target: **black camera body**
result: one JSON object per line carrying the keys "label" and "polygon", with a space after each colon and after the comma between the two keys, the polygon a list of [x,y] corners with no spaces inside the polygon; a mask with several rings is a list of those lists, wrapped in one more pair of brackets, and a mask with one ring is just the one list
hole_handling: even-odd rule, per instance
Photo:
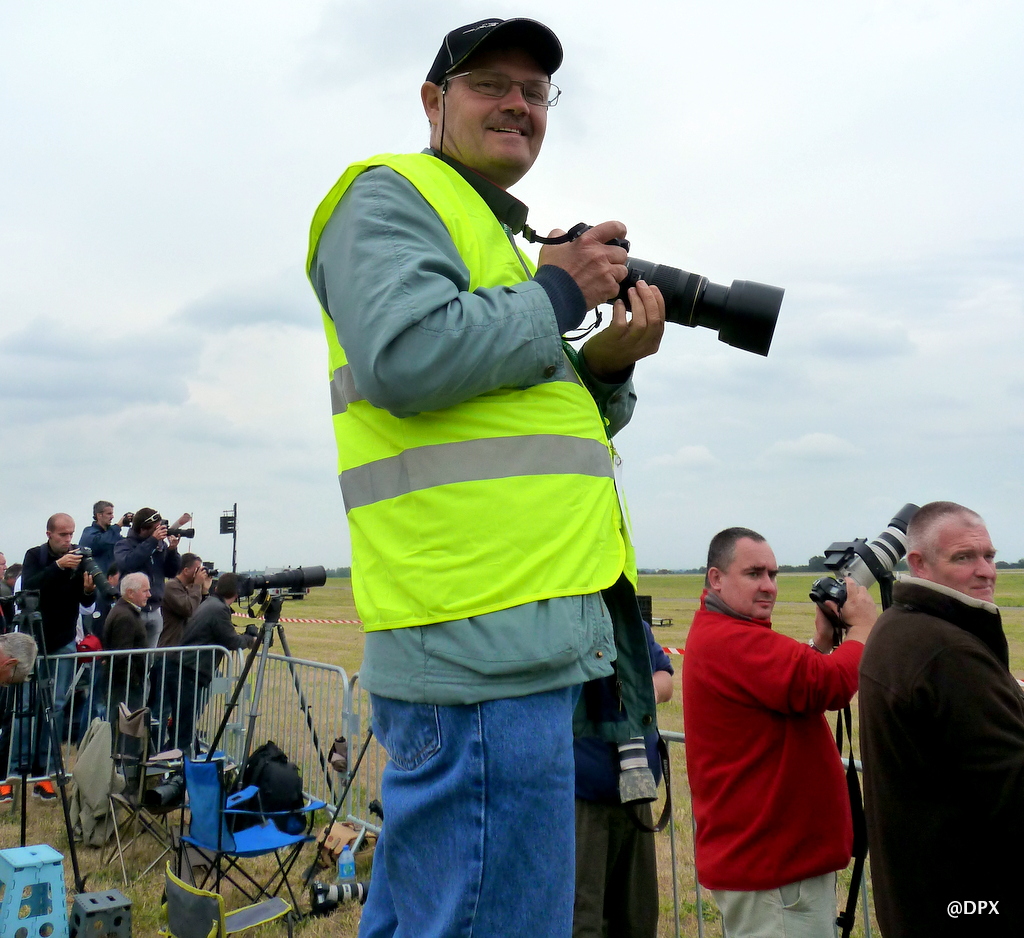
{"label": "black camera body", "polygon": [[81,566],[84,572],[92,576],[96,588],[102,595],[109,597],[113,595],[106,578],[105,572],[101,570],[93,557],[92,548],[75,545],[68,553],[82,557]]}
{"label": "black camera body", "polygon": [[865,539],[855,539],[849,542],[835,542],[825,550],[825,566],[834,571],[835,575],[819,578],[813,583],[809,595],[810,599],[820,606],[831,599],[841,609],[848,596],[844,578],[849,576],[865,588],[878,581],[883,592],[883,605],[892,579],[892,570],[906,553],[906,534],[909,523],[919,507],[909,502],[901,508],[878,537],[869,542]]}
{"label": "black camera body", "polygon": [[827,601],[833,601],[840,610],[847,599],[847,589],[844,581],[831,576],[825,576],[814,581],[809,594],[812,601],[819,605]]}

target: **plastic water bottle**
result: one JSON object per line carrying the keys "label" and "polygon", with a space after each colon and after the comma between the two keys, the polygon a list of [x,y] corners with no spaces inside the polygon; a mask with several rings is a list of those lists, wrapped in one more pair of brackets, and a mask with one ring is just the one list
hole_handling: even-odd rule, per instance
{"label": "plastic water bottle", "polygon": [[346,844],[342,849],[338,861],[337,883],[342,886],[356,883],[356,872],[354,856],[351,849],[350,845]]}

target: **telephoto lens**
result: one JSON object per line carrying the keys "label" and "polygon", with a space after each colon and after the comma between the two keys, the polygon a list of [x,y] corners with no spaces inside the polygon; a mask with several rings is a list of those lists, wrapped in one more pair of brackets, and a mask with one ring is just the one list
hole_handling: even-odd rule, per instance
{"label": "telephoto lens", "polygon": [[341,885],[324,883],[319,881],[314,881],[310,888],[310,914],[317,916],[325,916],[331,913],[343,902],[358,900],[360,904],[365,904],[368,893],[369,882],[358,882]]}
{"label": "telephoto lens", "polygon": [[627,291],[641,279],[659,288],[665,299],[667,321],[691,327],[700,326],[716,330],[719,340],[732,346],[764,356],[768,355],[785,290],[781,288],[752,281],[733,281],[730,287],[712,283],[705,277],[663,264],[658,264],[630,256],[627,263],[628,275],[621,283],[619,297],[627,301]]}
{"label": "telephoto lens", "polygon": [[147,807],[169,807],[181,804],[184,796],[184,778],[182,774],[176,773],[168,778],[163,784],[144,791],[143,796],[143,805]]}
{"label": "telephoto lens", "polygon": [[833,576],[819,578],[812,585],[809,598],[819,605],[828,600],[833,600],[840,609],[848,596],[844,580],[847,576],[868,589],[874,582],[891,582],[891,572],[906,553],[906,534],[909,523],[918,509],[917,505],[908,502],[897,513],[878,537],[869,542],[864,539],[855,539],[850,542],[834,542],[825,552],[825,565],[834,572]]}

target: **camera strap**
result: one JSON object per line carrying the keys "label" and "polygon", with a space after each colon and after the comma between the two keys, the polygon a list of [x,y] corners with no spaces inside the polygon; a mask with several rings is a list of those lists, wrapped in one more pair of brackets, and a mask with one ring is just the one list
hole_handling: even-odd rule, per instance
{"label": "camera strap", "polygon": [[659,833],[665,828],[672,813],[672,802],[671,769],[667,745],[659,733],[657,746],[666,789],[665,802],[659,819],[653,827],[649,825],[638,815],[635,801],[622,804],[627,816],[639,830],[649,833]]}
{"label": "camera strap", "polygon": [[523,225],[522,234],[523,238],[529,243],[536,243],[546,245],[555,245],[567,243],[574,240],[591,227],[585,223],[581,222],[574,226],[567,232],[563,235],[551,237],[544,237],[537,234],[536,231],[526,224]]}
{"label": "camera strap", "polygon": [[852,718],[851,709],[849,703],[837,718],[836,729],[836,742],[841,758],[844,749],[842,724],[845,722],[850,748],[846,771],[847,785],[850,799],[853,830],[853,853],[854,865],[845,909],[837,916],[836,923],[841,930],[841,938],[849,938],[856,918],[856,909],[867,851],[867,826],[859,780],[854,760],[852,732]]}

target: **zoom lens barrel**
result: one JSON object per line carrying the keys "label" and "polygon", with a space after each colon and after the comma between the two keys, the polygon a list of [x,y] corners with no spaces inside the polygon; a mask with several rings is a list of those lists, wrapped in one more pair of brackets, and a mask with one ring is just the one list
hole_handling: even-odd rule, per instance
{"label": "zoom lens barrel", "polygon": [[734,281],[730,287],[712,283],[705,277],[666,265],[631,257],[627,261],[628,275],[622,282],[619,297],[628,301],[627,291],[641,279],[659,288],[666,301],[666,320],[690,327],[700,326],[716,330],[720,341],[763,356],[768,354],[784,294],[783,288],[751,281]]}

